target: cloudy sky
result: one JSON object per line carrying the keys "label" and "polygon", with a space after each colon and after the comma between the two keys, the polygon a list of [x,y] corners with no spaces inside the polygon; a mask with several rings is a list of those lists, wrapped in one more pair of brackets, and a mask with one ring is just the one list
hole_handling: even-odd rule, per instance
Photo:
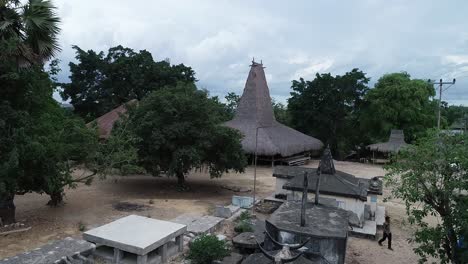
{"label": "cloudy sky", "polygon": [[75,60],[71,45],[77,45],[84,49],[105,50],[119,44],[138,50],[145,49],[151,52],[156,61],[169,58],[173,64],[183,63],[194,68],[199,79],[198,86],[209,90],[211,94],[223,96],[230,91],[241,94],[252,58],[263,60],[272,97],[284,102],[289,96],[291,80],[300,78],[312,79],[317,72],[324,73],[340,74],[357,67],[367,73],[373,83],[384,73],[406,71],[416,78],[452,80],[457,77],[457,83],[444,92],[444,99],[452,104],[468,104],[468,1],[374,1],[370,0],[340,1],[272,1],[176,0],[161,1],[95,0],[55,0],[62,21],[60,41],[63,50],[60,55],[63,71],[60,78],[63,82],[69,79],[68,62]]}

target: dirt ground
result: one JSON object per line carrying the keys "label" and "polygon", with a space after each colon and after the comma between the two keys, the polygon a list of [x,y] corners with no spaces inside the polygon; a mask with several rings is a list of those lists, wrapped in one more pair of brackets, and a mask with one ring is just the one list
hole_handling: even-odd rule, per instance
{"label": "dirt ground", "polygon": [[[109,177],[104,180],[97,180],[90,186],[82,185],[66,191],[65,205],[57,208],[51,208],[46,205],[48,197],[44,195],[28,194],[16,197],[15,202],[17,209],[17,220],[31,226],[31,230],[24,232],[0,237],[0,259],[15,255],[21,252],[41,246],[51,240],[59,239],[69,236],[81,237],[80,226],[89,229],[109,222],[113,220],[129,214],[137,214],[165,220],[171,219],[183,213],[209,214],[217,204],[230,204],[232,195],[252,195],[248,193],[236,193],[221,186],[231,186],[253,188],[253,168],[249,166],[243,174],[229,173],[219,179],[211,179],[204,173],[197,172],[189,175],[187,179],[192,190],[185,192],[177,192],[175,178],[166,178],[146,176],[119,176]],[[394,252],[380,246],[374,240],[355,238],[349,238],[346,263],[380,263],[384,264],[407,263],[417,263],[418,257],[413,253],[411,245],[406,240],[411,237],[411,228],[405,221],[405,214],[403,204],[397,201],[391,201],[384,204],[392,220],[393,246]],[[347,162],[335,162],[336,168],[360,177],[370,177],[384,175],[384,171],[380,166],[376,165]],[[259,167],[257,171],[257,197],[265,197],[273,193],[275,186],[275,180],[272,176],[271,167]],[[115,210],[113,206],[119,202],[128,202],[142,204],[148,206],[147,210],[136,212],[123,212]],[[308,166],[316,167],[319,161],[311,161]]]}

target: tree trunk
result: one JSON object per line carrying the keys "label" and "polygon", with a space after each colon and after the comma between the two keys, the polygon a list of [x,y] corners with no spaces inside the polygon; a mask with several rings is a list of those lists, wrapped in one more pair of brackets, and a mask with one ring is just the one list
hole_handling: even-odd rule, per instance
{"label": "tree trunk", "polygon": [[177,173],[177,178],[179,187],[180,186],[185,186],[185,178],[183,173]]}
{"label": "tree trunk", "polygon": [[0,197],[0,217],[2,221],[3,224],[11,224],[16,222],[15,217],[15,208],[16,208],[14,204],[14,194],[1,194]]}
{"label": "tree trunk", "polygon": [[179,191],[187,191],[189,189],[187,185],[186,186],[185,178],[183,173],[178,173],[176,174],[178,182],[178,187]]}
{"label": "tree trunk", "polygon": [[63,192],[61,191],[59,192],[54,192],[50,194],[49,193],[50,199],[50,201],[46,204],[53,207],[56,207],[62,204],[63,202]]}

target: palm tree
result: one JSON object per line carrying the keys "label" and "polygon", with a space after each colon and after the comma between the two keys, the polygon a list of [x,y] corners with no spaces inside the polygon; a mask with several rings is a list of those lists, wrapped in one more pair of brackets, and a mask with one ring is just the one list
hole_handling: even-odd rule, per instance
{"label": "palm tree", "polygon": [[58,42],[57,36],[60,30],[58,26],[60,20],[55,12],[55,8],[49,0],[29,0],[23,6],[19,0],[0,0],[0,41],[7,41],[13,47],[3,55],[15,58],[18,66],[28,66],[34,64],[40,64],[54,56],[60,49]]}

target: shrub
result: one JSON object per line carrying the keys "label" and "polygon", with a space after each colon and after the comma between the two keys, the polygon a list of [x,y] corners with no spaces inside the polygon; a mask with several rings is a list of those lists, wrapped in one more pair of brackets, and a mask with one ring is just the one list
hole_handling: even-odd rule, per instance
{"label": "shrub", "polygon": [[247,219],[239,222],[234,229],[234,231],[238,233],[251,232],[253,231],[253,228],[249,220]]}
{"label": "shrub", "polygon": [[202,235],[195,239],[192,243],[190,247],[189,253],[187,258],[191,260],[195,264],[211,264],[215,260],[221,259],[229,254],[225,241],[220,241],[216,236],[212,235]]}
{"label": "shrub", "polygon": [[251,219],[251,215],[249,211],[246,210],[246,211],[241,212],[240,217],[239,215],[239,220],[242,221],[249,220]]}

